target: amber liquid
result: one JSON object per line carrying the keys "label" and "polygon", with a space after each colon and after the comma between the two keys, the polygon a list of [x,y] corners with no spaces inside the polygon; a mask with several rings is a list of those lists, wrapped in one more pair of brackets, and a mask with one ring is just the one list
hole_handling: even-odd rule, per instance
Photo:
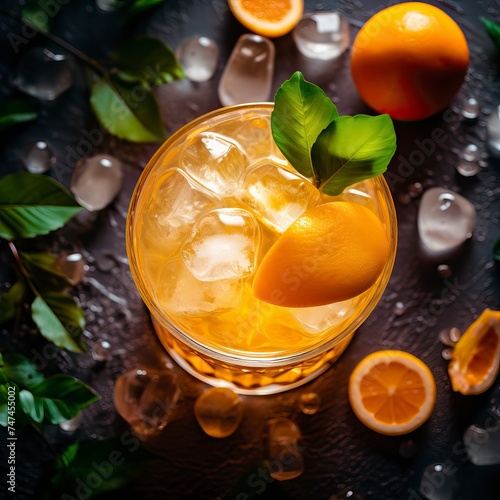
{"label": "amber liquid", "polygon": [[[365,181],[350,187],[339,197],[328,197],[319,193],[309,180],[299,175],[280,153],[272,139],[269,119],[271,106],[254,106],[220,114],[179,131],[155,156],[139,181],[129,217],[128,244],[132,270],[142,295],[151,311],[159,338],[173,357],[191,373],[213,384],[221,380],[231,383],[239,392],[263,394],[297,386],[325,370],[346,348],[355,330],[375,305],[384,289],[392,268],[395,250],[395,228],[394,209],[385,182],[380,179]],[[392,253],[386,268],[375,284],[360,296],[340,303],[308,308],[286,308],[265,303],[253,297],[252,282],[258,263],[283,231],[308,207],[334,200],[347,200],[362,204],[373,211],[386,227]]]}

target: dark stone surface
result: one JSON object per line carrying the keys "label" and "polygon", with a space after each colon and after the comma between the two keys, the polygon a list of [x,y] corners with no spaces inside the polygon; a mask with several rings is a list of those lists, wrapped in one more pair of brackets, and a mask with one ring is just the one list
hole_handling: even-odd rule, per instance
{"label": "dark stone surface", "polygon": [[[336,365],[309,385],[281,395],[262,397],[242,397],[246,416],[236,434],[222,441],[204,435],[195,420],[192,409],[195,398],[206,386],[178,369],[183,396],[178,418],[159,435],[143,444],[156,455],[152,465],[135,485],[134,499],[231,498],[315,499],[344,498],[350,489],[365,499],[416,499],[420,479],[427,465],[445,462],[458,485],[453,500],[497,499],[500,486],[500,466],[478,467],[471,464],[464,453],[462,439],[464,428],[480,418],[492,392],[470,398],[452,393],[438,337],[439,330],[456,326],[463,331],[485,307],[500,309],[500,272],[492,257],[493,242],[500,237],[500,163],[487,155],[485,118],[500,101],[499,54],[481,26],[479,15],[500,21],[500,9],[497,0],[456,2],[434,1],[463,27],[471,50],[471,65],[465,84],[448,111],[421,122],[396,124],[399,148],[389,168],[399,221],[399,248],[394,273],[380,303]],[[100,213],[91,229],[83,233],[73,226],[34,243],[41,249],[83,251],[92,267],[86,279],[75,292],[86,312],[89,347],[102,340],[110,341],[112,354],[106,363],[98,366],[89,354],[73,355],[49,348],[38,338],[24,331],[9,340],[9,349],[22,350],[34,360],[46,360],[45,372],[62,371],[79,376],[97,390],[102,399],[84,411],[84,424],[74,435],[52,428],[46,430],[54,444],[127,432],[127,426],[116,414],[112,403],[113,383],[121,373],[139,366],[161,367],[170,360],[156,339],[125,262],[124,228],[127,205],[136,180],[157,145],[133,145],[104,134],[97,144],[89,145],[81,138],[99,127],[88,106],[88,94],[83,77],[79,77],[74,87],[51,103],[42,103],[40,119],[3,135],[0,162],[0,173],[21,170],[20,156],[23,146],[33,139],[45,139],[58,157],[52,176],[67,185],[77,157],[106,152],[118,157],[126,164],[126,179],[123,191],[112,206]],[[157,35],[174,49],[183,38],[197,33],[214,38],[221,49],[215,78],[203,84],[182,80],[156,90],[168,134],[194,118],[218,107],[217,84],[232,47],[244,29],[232,16],[224,0],[167,1],[125,26],[116,14],[100,12],[92,1],[73,2],[58,18],[53,31],[94,58],[104,59],[118,40],[139,32]],[[388,348],[403,349],[419,356],[429,365],[438,383],[437,405],[429,421],[408,437],[386,437],[368,430],[354,417],[347,400],[346,382],[354,366],[369,352]],[[446,260],[453,272],[449,279],[440,278],[435,270],[440,262],[429,261],[419,250],[416,220],[420,197],[404,200],[414,182],[453,189],[469,199],[477,208],[478,221],[472,239],[454,256]],[[357,95],[349,74],[349,52],[336,62],[311,62],[298,54],[290,34],[275,40],[277,57],[273,91],[295,70],[302,70],[306,78],[323,87],[344,115],[370,111]],[[291,416],[301,428],[305,470],[299,478],[286,482],[266,482],[266,444],[263,436],[267,419],[279,415]],[[48,450],[35,434],[28,433],[18,441],[18,498],[34,498],[34,484],[48,456]],[[18,24],[0,15],[0,97],[14,96],[13,79],[18,58],[9,41],[8,33],[21,33]],[[365,20],[389,2],[341,1],[306,2],[306,11],[339,10],[352,20],[352,37]],[[485,168],[474,178],[461,178],[455,171],[459,151],[473,141],[485,155]],[[447,139],[428,155],[425,164],[406,171],[401,164],[438,128],[443,128]],[[299,413],[297,396],[306,391],[315,391],[322,397],[321,411],[311,416]],[[473,95],[481,101],[481,117],[473,124],[464,121],[459,113],[462,100]],[[4,245],[0,246],[1,288],[12,278]],[[411,458],[401,458],[399,448],[408,438],[416,442],[416,452]],[[394,303],[401,301],[407,306],[401,317],[393,314]],[[5,486],[4,468],[7,461],[1,456],[1,493]],[[11,331],[4,327],[0,332],[3,349]],[[46,43],[39,35],[30,40],[30,44]],[[15,2],[1,1],[0,5],[18,8]]]}

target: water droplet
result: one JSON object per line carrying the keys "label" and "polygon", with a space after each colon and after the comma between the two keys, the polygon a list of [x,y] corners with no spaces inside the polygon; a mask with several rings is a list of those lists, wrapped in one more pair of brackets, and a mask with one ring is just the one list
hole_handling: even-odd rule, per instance
{"label": "water droplet", "polygon": [[44,140],[38,140],[29,144],[25,149],[22,156],[22,160],[27,171],[34,174],[41,174],[47,172],[55,162],[55,158],[49,145]]}
{"label": "water droplet", "polygon": [[22,91],[36,98],[51,101],[70,88],[73,83],[74,64],[73,59],[69,56],[54,53],[49,49],[41,47],[33,47],[26,52],[21,59],[17,68],[17,75],[14,81],[15,85]]}
{"label": "water droplet", "polygon": [[488,427],[483,427],[476,425],[472,425],[467,428],[464,434],[464,444],[468,455],[472,463],[479,466],[500,464],[500,422],[497,421],[488,425]]}
{"label": "water droplet", "polygon": [[114,401],[116,409],[123,419],[127,421],[137,434],[147,436],[152,435],[163,429],[171,419],[176,408],[177,402],[181,394],[180,390],[177,384],[177,378],[175,374],[166,370],[161,371],[149,369],[136,369],[121,375],[116,382],[114,392]]}
{"label": "water droplet", "polygon": [[461,114],[466,118],[471,120],[475,119],[479,116],[480,112],[480,108],[479,103],[474,97],[469,97],[464,100],[462,105]]}
{"label": "water droplet", "polygon": [[461,336],[461,333],[459,329],[455,327],[452,327],[449,332],[449,334],[450,340],[454,343],[458,342]]}
{"label": "water droplet", "polygon": [[408,193],[411,198],[415,198],[421,195],[423,191],[423,187],[421,183],[420,182],[416,182],[411,184],[408,186]]}
{"label": "water droplet", "polygon": [[329,500],[363,500],[363,498],[359,493],[355,492],[353,488],[351,487],[347,487],[339,491],[330,497]]}
{"label": "water droplet", "polygon": [[456,170],[462,175],[466,177],[470,177],[475,175],[481,171],[481,167],[478,161],[480,157],[478,147],[474,144],[468,144],[465,148],[456,166]]}
{"label": "water droplet", "polygon": [[437,270],[439,277],[443,278],[447,278],[451,277],[452,273],[452,270],[450,266],[446,264],[440,264],[442,265],[438,265]]}
{"label": "water droplet", "polygon": [[238,427],[243,417],[243,412],[238,395],[228,388],[224,388],[214,387],[204,392],[196,401],[194,408],[195,416],[203,431],[210,436],[218,438],[223,438],[232,435]]}
{"label": "water droplet", "polygon": [[441,252],[453,250],[471,237],[476,221],[476,215],[474,207],[470,202],[458,194],[442,188],[429,188],[422,197],[418,215],[418,229],[420,238],[424,246],[432,252]]}
{"label": "water droplet", "polygon": [[444,329],[439,332],[438,339],[442,344],[450,347],[454,347],[456,341],[452,340],[450,334],[451,330],[449,329]]}
{"label": "water droplet", "polygon": [[500,104],[493,111],[486,121],[487,125],[487,141],[491,154],[496,157],[500,158]]}
{"label": "water droplet", "polygon": [[80,426],[83,420],[81,411],[73,418],[69,420],[62,422],[59,423],[59,427],[63,430],[67,432],[72,432],[78,429]]}
{"label": "water droplet", "polygon": [[188,79],[195,82],[205,82],[211,78],[216,70],[219,50],[215,42],[210,38],[203,36],[194,36],[185,39],[181,42],[176,51],[177,59]]}
{"label": "water droplet", "polygon": [[107,251],[103,251],[98,253],[95,259],[96,268],[103,272],[108,272],[112,270],[116,266],[116,262],[111,253]]}
{"label": "water droplet", "polygon": [[298,426],[288,418],[280,417],[270,420],[268,428],[269,460],[269,465],[270,475],[274,478],[280,481],[292,479],[299,476],[303,472],[304,468],[303,459],[299,444],[299,440],[301,436]]}
{"label": "water droplet", "polygon": [[106,341],[102,341],[94,345],[91,351],[92,358],[98,363],[102,363],[106,362],[110,353],[110,349],[111,345]]}
{"label": "water droplet", "polygon": [[457,490],[457,486],[456,473],[459,469],[451,463],[446,462],[442,464],[439,463],[430,465],[426,468],[422,476],[419,487],[419,492],[426,500],[452,500]]}
{"label": "water droplet", "polygon": [[313,392],[309,392],[307,393],[302,393],[299,397],[299,407],[304,414],[312,415],[318,412],[320,408],[321,400],[318,394]]}
{"label": "water droplet", "polygon": [[396,302],[396,304],[394,306],[393,312],[396,316],[400,316],[404,313],[406,308],[403,302]]}
{"label": "water droplet", "polygon": [[263,102],[269,100],[274,69],[275,48],[273,43],[268,39],[254,34],[244,34],[238,40],[230,56],[219,83],[218,92],[220,101],[224,107],[233,104],[251,102]]}
{"label": "water droplet", "polygon": [[450,360],[452,356],[453,349],[451,348],[446,348],[442,350],[441,354],[443,359],[448,360]]}
{"label": "water droplet", "polygon": [[326,13],[319,13],[305,14],[294,29],[292,34],[295,43],[298,49],[304,56],[315,59],[324,60],[330,60],[339,57],[348,48],[350,41],[350,30],[348,20],[340,14],[335,12],[330,12]]}
{"label": "water droplet", "polygon": [[407,459],[412,458],[416,455],[418,450],[418,446],[416,442],[414,440],[410,439],[406,439],[401,442],[401,443],[399,447],[399,455],[403,458]]}
{"label": "water droplet", "polygon": [[55,265],[58,270],[67,277],[68,281],[74,286],[79,284],[88,271],[89,267],[82,255],[79,253],[74,253],[70,254],[62,253],[58,258]]}
{"label": "water droplet", "polygon": [[90,211],[100,210],[106,207],[116,197],[120,190],[122,185],[123,172],[121,163],[118,159],[108,155],[98,155],[92,157],[82,158],[77,164],[72,175],[70,187],[77,201],[83,206]]}

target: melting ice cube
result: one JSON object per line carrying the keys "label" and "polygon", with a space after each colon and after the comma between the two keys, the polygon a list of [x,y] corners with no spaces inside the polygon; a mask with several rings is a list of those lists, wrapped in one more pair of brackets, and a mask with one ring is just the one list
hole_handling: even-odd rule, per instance
{"label": "melting ice cube", "polygon": [[293,38],[299,51],[307,57],[316,59],[325,60],[333,59],[341,55],[347,48],[350,41],[349,22],[345,17],[336,12],[305,14],[293,31]]}
{"label": "melting ice cube", "polygon": [[223,106],[227,106],[239,103],[254,102],[265,102],[269,99],[274,69],[274,61],[275,51],[274,44],[267,38],[254,34],[244,34],[238,40],[230,56],[220,81],[218,91],[220,100]]}
{"label": "melting ice cube", "polygon": [[157,182],[153,192],[151,192],[143,215],[143,226],[140,240],[142,245],[150,252],[157,252],[165,256],[169,253],[169,248],[173,252],[187,235],[202,212],[215,208],[217,204],[217,200],[201,190],[181,172],[177,170],[169,170]]}
{"label": "melting ice cube", "polygon": [[307,209],[317,203],[320,197],[319,191],[306,179],[288,171],[273,162],[267,161],[251,169],[245,178],[241,196],[241,200],[247,205],[267,224],[279,232],[283,232],[290,225]]}
{"label": "melting ice cube", "polygon": [[165,310],[180,316],[202,316],[224,312],[237,306],[240,300],[241,288],[237,280],[201,281],[196,279],[180,258],[163,265],[161,269],[157,270],[156,282],[157,282],[155,293],[161,310]]}
{"label": "melting ice cube", "polygon": [[245,278],[254,272],[260,244],[260,229],[257,221],[253,215],[245,210],[235,208],[214,210],[198,220],[191,236],[184,244],[182,251],[182,257],[186,265],[197,279],[204,281],[225,280],[231,280]]}
{"label": "melting ice cube", "polygon": [[210,132],[203,132],[198,135],[185,147],[180,161],[186,172],[204,187],[221,196],[230,196],[237,190],[244,172],[248,164],[248,160],[236,142],[219,134]]}
{"label": "melting ice cube", "polygon": [[474,206],[462,196],[452,191],[441,188],[429,188],[422,197],[418,215],[418,230],[421,241],[430,251],[437,252],[451,251],[471,237],[475,225],[476,217]]}
{"label": "melting ice cube", "polygon": [[498,421],[486,428],[481,427],[476,425],[472,425],[467,428],[464,434],[464,443],[469,457],[472,463],[476,465],[491,465],[500,463],[500,421]]}
{"label": "melting ice cube", "polygon": [[210,79],[213,75],[217,66],[218,54],[218,48],[215,42],[210,38],[203,36],[194,36],[185,39],[181,42],[176,51],[176,55],[180,65],[188,78],[192,81],[197,82],[204,82]]}

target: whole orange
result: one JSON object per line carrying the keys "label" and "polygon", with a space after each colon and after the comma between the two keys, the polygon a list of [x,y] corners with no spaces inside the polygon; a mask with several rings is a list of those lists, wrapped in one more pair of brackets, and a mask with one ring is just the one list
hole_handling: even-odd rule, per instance
{"label": "whole orange", "polygon": [[365,23],[355,39],[352,49],[351,68],[354,82],[360,95],[367,104],[379,113],[387,113],[393,118],[399,120],[419,120],[433,115],[448,106],[462,85],[469,64],[469,52],[466,39],[462,31],[455,21],[439,8],[422,2],[409,2],[392,6],[377,13]]}

